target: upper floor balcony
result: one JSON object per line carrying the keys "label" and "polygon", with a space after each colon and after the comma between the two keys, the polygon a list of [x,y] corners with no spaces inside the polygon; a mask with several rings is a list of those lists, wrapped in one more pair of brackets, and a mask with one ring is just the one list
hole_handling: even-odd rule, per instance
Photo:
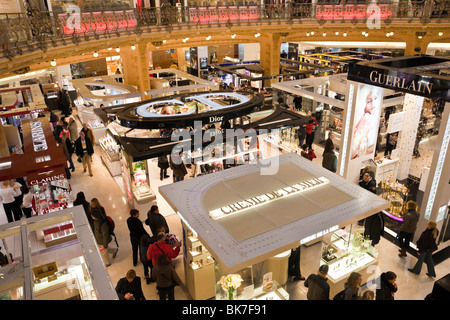
{"label": "upper floor balcony", "polygon": [[240,1],[217,1],[215,7],[207,4],[203,6],[196,5],[180,6],[163,5],[156,8],[118,8],[95,5],[99,1],[89,1],[90,5],[81,6],[55,7],[53,12],[40,11],[30,6],[24,13],[16,14],[0,13],[0,60],[12,61],[16,58],[31,53],[45,52],[51,49],[83,44],[102,39],[125,38],[131,36],[147,39],[152,36],[163,33],[182,33],[187,36],[206,30],[225,31],[242,29],[249,32],[249,28],[259,28],[265,32],[279,32],[283,30],[298,30],[307,26],[324,27],[328,25],[357,27],[362,26],[371,29],[377,29],[396,26],[403,27],[408,25],[422,28],[431,24],[448,24],[450,20],[450,0],[422,0],[418,1],[398,0],[383,0],[367,3],[363,0],[311,0],[300,3],[289,1],[279,4],[266,4],[262,1]]}

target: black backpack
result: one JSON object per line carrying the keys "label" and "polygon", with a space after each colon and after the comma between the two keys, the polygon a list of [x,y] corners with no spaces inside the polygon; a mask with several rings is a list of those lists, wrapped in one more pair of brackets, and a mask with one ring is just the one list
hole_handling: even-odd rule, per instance
{"label": "black backpack", "polygon": [[346,289],[345,289],[341,291],[334,296],[333,300],[345,300],[345,293]]}

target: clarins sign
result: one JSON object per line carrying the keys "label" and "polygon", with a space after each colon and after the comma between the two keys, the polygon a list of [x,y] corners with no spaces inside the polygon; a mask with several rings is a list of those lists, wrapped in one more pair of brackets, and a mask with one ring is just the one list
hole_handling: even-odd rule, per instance
{"label": "clarins sign", "polygon": [[31,135],[33,143],[33,147],[35,152],[43,151],[48,149],[47,143],[46,141],[45,134],[44,130],[42,126],[42,122],[39,120],[35,121],[31,121],[30,123]]}
{"label": "clarins sign", "polygon": [[302,181],[290,186],[285,187],[277,190],[265,193],[261,195],[250,198],[243,201],[239,201],[218,209],[209,212],[210,217],[216,220],[248,209],[253,208],[271,203],[274,201],[286,198],[287,197],[298,194],[305,190],[309,190],[318,186],[326,184],[329,180],[323,177],[319,177],[313,179]]}
{"label": "clarins sign", "polygon": [[384,87],[393,87],[392,89],[396,90],[401,89],[409,91],[418,93],[422,93],[430,95],[432,94],[432,90],[433,84],[426,80],[420,79],[421,80],[413,79],[409,82],[407,78],[401,78],[397,76],[386,74],[380,73],[375,70],[370,73],[369,80],[375,84],[378,84]]}

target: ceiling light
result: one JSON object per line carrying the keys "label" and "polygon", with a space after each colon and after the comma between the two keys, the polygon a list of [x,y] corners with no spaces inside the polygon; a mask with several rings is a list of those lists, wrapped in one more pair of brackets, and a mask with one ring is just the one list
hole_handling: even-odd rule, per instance
{"label": "ceiling light", "polygon": [[98,57],[98,53],[96,50],[93,55],[94,57]]}
{"label": "ceiling light", "polygon": [[418,39],[422,39],[422,36],[418,36]]}
{"label": "ceiling light", "polygon": [[441,36],[443,35],[443,32],[439,32],[438,35]]}
{"label": "ceiling light", "polygon": [[133,50],[137,49],[136,48],[135,45],[132,45],[131,48]]}
{"label": "ceiling light", "polygon": [[390,35],[393,36],[394,34],[394,32],[391,32]]}
{"label": "ceiling light", "polygon": [[365,33],[365,37],[368,37],[370,35],[367,33]]}
{"label": "ceiling light", "polygon": [[236,34],[234,34],[230,36],[232,37],[230,38],[234,39],[236,36]]}
{"label": "ceiling light", "polygon": [[54,59],[50,62],[51,66],[56,66],[56,64],[57,64],[55,59]]}
{"label": "ceiling light", "polygon": [[168,41],[164,40],[161,42],[165,43]]}
{"label": "ceiling light", "polygon": [[326,33],[324,31],[322,35],[325,37],[326,35]]}
{"label": "ceiling light", "polygon": [[113,50],[111,49],[113,48],[108,48],[109,51]]}
{"label": "ceiling light", "polygon": [[343,36],[346,37],[347,35],[346,31],[345,33],[344,31]]}
{"label": "ceiling light", "polygon": [[314,35],[314,32],[311,32],[311,35]]}
{"label": "ceiling light", "polygon": [[386,36],[389,37],[390,37],[390,33],[387,33]]}
{"label": "ceiling light", "polygon": [[120,52],[120,48],[118,46],[115,50],[116,52]]}
{"label": "ceiling light", "polygon": [[306,33],[306,36],[309,37],[310,35],[310,33]]}
{"label": "ceiling light", "polygon": [[362,35],[365,35],[367,33],[364,31],[363,30]]}
{"label": "ceiling light", "polygon": [[260,33],[257,33],[253,36],[256,38],[260,36]]}
{"label": "ceiling light", "polygon": [[211,36],[207,36],[206,39],[207,41],[211,39]]}
{"label": "ceiling light", "polygon": [[335,35],[339,35],[339,32],[335,32]]}

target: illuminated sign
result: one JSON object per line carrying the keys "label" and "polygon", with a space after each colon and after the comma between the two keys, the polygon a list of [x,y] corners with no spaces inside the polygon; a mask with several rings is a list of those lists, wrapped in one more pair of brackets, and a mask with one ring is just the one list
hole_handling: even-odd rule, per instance
{"label": "illuminated sign", "polygon": [[334,226],[329,228],[312,235],[305,238],[300,241],[301,246],[302,245],[316,239],[321,237],[331,232],[338,230],[339,226],[337,225]]}
{"label": "illuminated sign", "polygon": [[241,201],[236,202],[229,205],[209,212],[210,217],[215,220],[252,208],[270,203],[277,200],[283,199],[290,196],[298,194],[305,190],[309,190],[318,186],[328,183],[329,180],[323,177],[318,177],[320,178],[315,178],[296,183],[296,184],[289,186],[270,192]]}
{"label": "illuminated sign", "polygon": [[392,89],[403,89],[411,92],[424,93],[428,93],[430,96],[432,92],[433,83],[427,82],[424,80],[413,80],[407,83],[407,79],[392,75],[380,73],[375,70],[370,73],[369,77],[370,81],[377,85],[381,85],[387,87],[392,87]]}
{"label": "illuminated sign", "polygon": [[[356,5],[350,4],[345,5],[316,5],[316,17],[319,21],[320,19],[327,20],[350,20],[354,19],[363,20],[370,18],[373,14],[368,10],[367,4]],[[377,4],[380,10],[378,18],[385,19],[391,17],[392,15],[389,4]]]}
{"label": "illuminated sign", "polygon": [[39,179],[30,179],[29,182],[30,185],[36,185],[41,184],[47,182],[56,181],[61,180],[65,178],[64,174],[58,174],[60,175],[56,175]]}
{"label": "illuminated sign", "polygon": [[42,125],[41,121],[37,120],[39,121],[34,121],[30,122],[31,134],[33,143],[33,147],[35,152],[43,151],[48,149],[47,143],[45,138],[45,134]]}

